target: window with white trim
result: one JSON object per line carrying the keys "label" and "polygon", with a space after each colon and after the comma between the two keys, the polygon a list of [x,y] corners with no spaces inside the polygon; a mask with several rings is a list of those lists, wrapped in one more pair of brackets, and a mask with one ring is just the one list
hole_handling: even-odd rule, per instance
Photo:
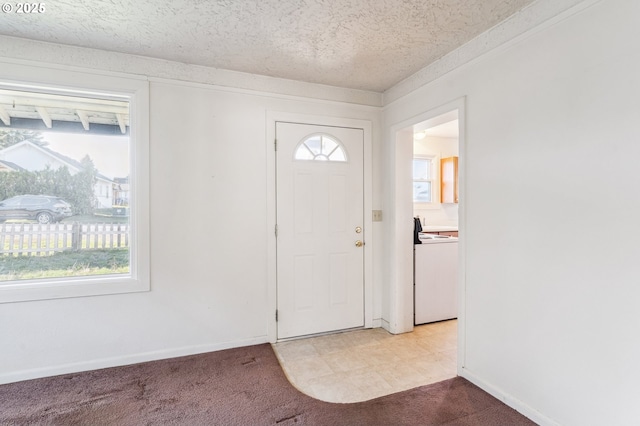
{"label": "window with white trim", "polygon": [[417,156],[413,158],[413,203],[432,203],[434,198],[433,195],[433,178],[434,172],[433,161],[433,157],[425,156]]}
{"label": "window with white trim", "polygon": [[[49,70],[22,65],[4,64],[0,76],[0,217],[0,302],[9,302],[144,291],[149,289],[148,167],[148,82],[144,79],[89,75],[73,71]],[[25,81],[18,79],[24,75],[42,75],[45,81]],[[77,86],[78,80],[92,84]]]}

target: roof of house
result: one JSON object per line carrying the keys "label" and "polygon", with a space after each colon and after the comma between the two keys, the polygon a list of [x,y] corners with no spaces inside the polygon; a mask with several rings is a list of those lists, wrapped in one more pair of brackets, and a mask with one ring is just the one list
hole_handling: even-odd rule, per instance
{"label": "roof of house", "polygon": [[6,167],[15,171],[21,171],[25,170],[25,169],[18,165],[12,162],[1,160],[0,161],[0,165],[2,165]]}
{"label": "roof of house", "polygon": [[[26,140],[10,146],[1,150],[0,149],[0,153],[20,148],[20,147],[28,145],[37,149],[57,159],[62,162],[69,167],[76,170],[76,171],[80,171],[84,169],[83,165],[78,161],[52,150],[48,148],[37,144],[29,140]],[[98,179],[103,180],[110,182],[114,180],[98,172],[96,176]]]}
{"label": "roof of house", "polygon": [[129,131],[129,104],[127,100],[100,99],[45,93],[39,93],[5,89],[0,88],[0,111],[4,112],[0,117],[0,128],[19,128],[89,134],[126,135]]}

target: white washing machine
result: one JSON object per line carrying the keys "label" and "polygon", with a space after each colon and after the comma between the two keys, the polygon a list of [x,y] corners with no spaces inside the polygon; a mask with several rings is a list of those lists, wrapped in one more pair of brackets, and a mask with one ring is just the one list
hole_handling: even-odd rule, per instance
{"label": "white washing machine", "polygon": [[414,324],[421,324],[457,318],[458,312],[457,284],[458,270],[458,238],[433,235],[429,234],[420,234],[421,244],[414,245]]}

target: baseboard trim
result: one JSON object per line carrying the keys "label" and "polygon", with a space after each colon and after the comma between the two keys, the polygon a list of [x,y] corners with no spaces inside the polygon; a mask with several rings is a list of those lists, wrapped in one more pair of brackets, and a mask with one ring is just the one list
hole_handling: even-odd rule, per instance
{"label": "baseboard trim", "polygon": [[501,389],[479,377],[463,367],[460,375],[493,396],[506,404],[528,418],[541,426],[561,426],[560,424],[545,416],[522,401],[506,393]]}
{"label": "baseboard trim", "polygon": [[387,320],[383,319],[380,320],[381,324],[381,327],[390,333],[391,333],[391,328],[390,324]]}
{"label": "baseboard trim", "polygon": [[4,373],[0,374],[0,384],[4,384],[40,378],[100,369],[134,364],[145,362],[204,353],[239,347],[268,343],[268,335],[247,339],[210,344],[189,346],[163,350],[153,351],[117,357],[106,358],[83,362],[73,363],[41,368]]}

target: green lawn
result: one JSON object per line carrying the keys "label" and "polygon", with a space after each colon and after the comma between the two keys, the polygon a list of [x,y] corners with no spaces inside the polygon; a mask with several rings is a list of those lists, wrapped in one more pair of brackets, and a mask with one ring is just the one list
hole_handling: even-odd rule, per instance
{"label": "green lawn", "polygon": [[88,250],[63,252],[48,256],[21,256],[17,257],[4,255],[0,255],[0,281],[47,278],[53,278],[125,273],[129,273],[129,249],[109,249],[107,250]]}

